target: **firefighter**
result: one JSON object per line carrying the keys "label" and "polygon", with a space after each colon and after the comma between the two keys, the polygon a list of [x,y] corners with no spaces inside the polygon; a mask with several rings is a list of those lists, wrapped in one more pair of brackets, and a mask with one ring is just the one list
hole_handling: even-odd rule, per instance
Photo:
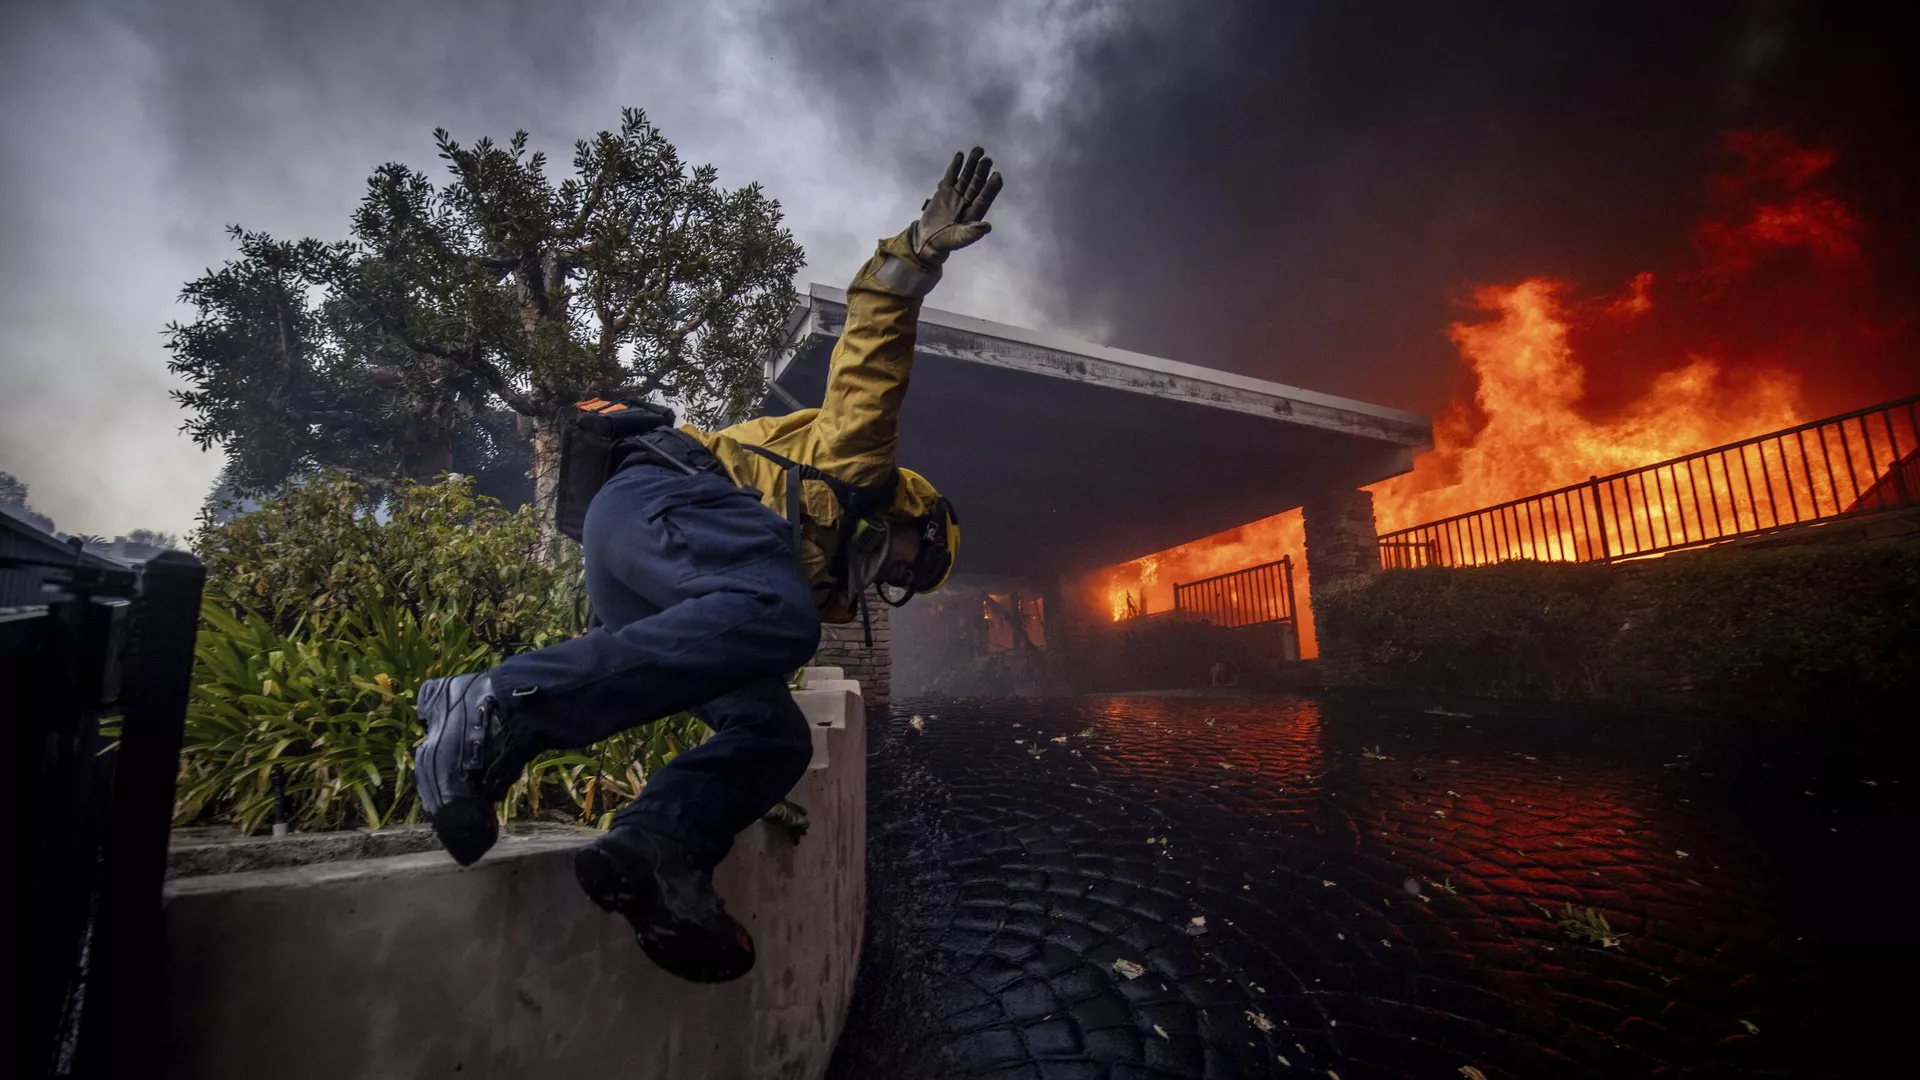
{"label": "firefighter", "polygon": [[426,736],[417,752],[416,787],[441,842],[463,866],[478,860],[498,838],[495,805],[537,753],[584,746],[687,709],[713,730],[710,738],[660,768],[604,834],[577,853],[576,876],[593,903],[628,918],[644,951],[663,969],[694,982],[722,982],[740,977],[753,966],[753,943],[713,889],[712,873],[738,833],[781,801],[802,776],[812,754],[809,728],[786,682],[816,651],[822,621],[846,622],[862,616],[869,588],[893,605],[944,583],[959,547],[959,525],[952,507],[922,476],[896,466],[897,416],[909,382],[919,310],[950,254],[989,233],[986,215],[1003,183],[979,148],[955,158],[916,222],[881,245],[848,286],[846,326],[834,349],[823,405],[779,417],[763,417],[714,432],[665,427],[646,435],[590,501],[582,530],[586,586],[599,625],[571,641],[510,657],[489,672],[428,680],[417,697]]}

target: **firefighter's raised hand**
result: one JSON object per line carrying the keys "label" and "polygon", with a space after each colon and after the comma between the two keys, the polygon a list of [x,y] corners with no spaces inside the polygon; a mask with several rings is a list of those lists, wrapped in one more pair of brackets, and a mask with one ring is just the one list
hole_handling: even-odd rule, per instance
{"label": "firefighter's raised hand", "polygon": [[915,254],[935,264],[942,263],[950,252],[969,245],[987,234],[992,226],[984,219],[1002,186],[1001,175],[992,171],[992,159],[983,156],[983,149],[976,147],[966,154],[956,153],[934,195],[923,204],[922,213],[913,230],[913,246]]}

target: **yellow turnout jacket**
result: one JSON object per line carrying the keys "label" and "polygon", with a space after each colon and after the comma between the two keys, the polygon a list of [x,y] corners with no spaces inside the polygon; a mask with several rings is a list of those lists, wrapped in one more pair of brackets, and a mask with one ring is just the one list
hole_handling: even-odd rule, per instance
{"label": "yellow turnout jacket", "polygon": [[[737,484],[759,490],[766,505],[785,516],[787,476],[783,466],[741,447],[754,444],[851,484],[869,487],[888,485],[895,477],[898,413],[907,391],[922,297],[939,278],[940,269],[913,256],[906,232],[883,241],[848,286],[846,325],[833,350],[823,406],[776,417],[760,417],[713,432],[682,428],[717,457]],[[805,514],[800,555],[824,622],[846,622],[858,615],[853,599],[835,588],[832,571],[839,542],[841,508],[829,486],[817,480],[803,480],[802,499]],[[932,489],[902,482],[896,489],[891,513],[907,519],[923,514],[933,503]]]}

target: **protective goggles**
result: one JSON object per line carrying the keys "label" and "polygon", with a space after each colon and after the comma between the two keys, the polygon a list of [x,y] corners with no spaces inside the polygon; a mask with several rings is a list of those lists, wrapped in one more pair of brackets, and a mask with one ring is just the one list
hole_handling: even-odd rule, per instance
{"label": "protective goggles", "polygon": [[934,591],[943,585],[952,572],[954,550],[957,546],[958,523],[950,503],[943,498],[938,501],[930,512],[914,522],[920,541],[918,553],[909,571],[907,583],[877,582],[876,587],[882,599],[891,606],[900,607],[918,593]]}

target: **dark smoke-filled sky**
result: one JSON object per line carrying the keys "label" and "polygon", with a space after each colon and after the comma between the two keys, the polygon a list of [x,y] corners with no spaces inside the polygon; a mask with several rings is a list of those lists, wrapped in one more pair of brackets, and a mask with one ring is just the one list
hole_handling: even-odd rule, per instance
{"label": "dark smoke-filled sky", "polygon": [[[219,466],[180,435],[159,337],[181,283],[228,255],[223,225],[337,239],[370,168],[391,159],[434,168],[429,131],[442,124],[463,140],[525,127],[556,159],[630,105],[644,106],[690,160],[715,162],[728,186],[758,179],[783,203],[811,261],[804,278],[840,284],[876,238],[905,224],[952,148],[984,142],[1008,174],[994,237],[955,266],[935,305],[1422,411],[1439,411],[1463,376],[1445,334],[1470,286],[1553,274],[1592,294],[1615,292],[1639,270],[1666,274],[1686,262],[1720,131],[1787,126],[1801,142],[1834,150],[1831,187],[1857,211],[1872,281],[1866,312],[1886,341],[1910,341],[1920,283],[1920,116],[1915,83],[1920,26],[1908,5],[1768,2],[1533,4],[942,2],[724,0],[407,3],[93,0],[6,6],[0,34],[0,147],[0,466],[32,484],[34,505],[73,532],[186,527]],[[1840,408],[1914,389],[1913,355],[1883,348],[1864,363],[1823,372],[1815,404]]]}

